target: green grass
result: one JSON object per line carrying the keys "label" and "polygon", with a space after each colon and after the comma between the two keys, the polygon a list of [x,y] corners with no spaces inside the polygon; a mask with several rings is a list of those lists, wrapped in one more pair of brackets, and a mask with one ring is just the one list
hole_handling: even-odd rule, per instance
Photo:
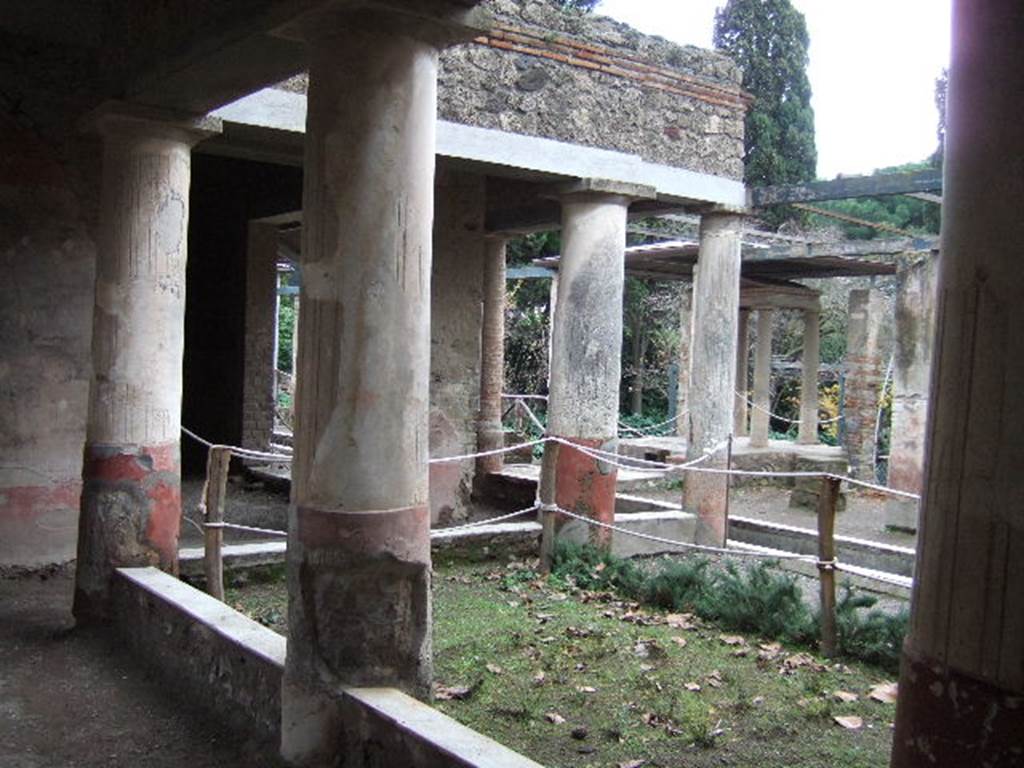
{"label": "green grass", "polygon": [[[436,706],[459,721],[550,767],[616,766],[643,759],[643,766],[722,766],[864,768],[887,763],[894,706],[868,700],[866,691],[889,676],[877,668],[861,664],[829,665],[795,648],[770,644],[753,634],[738,643],[720,627],[697,618],[648,609],[608,591],[581,589],[559,579],[542,579],[526,563],[481,562],[436,562],[434,580],[434,677],[440,687],[470,691],[464,699],[438,700]],[[283,582],[254,581],[229,589],[227,602],[280,631],[285,631],[286,600]],[[854,731],[841,729],[831,717],[849,714],[863,717],[864,728]],[[843,704],[832,695],[836,689],[856,693],[859,700]],[[610,566],[592,565],[599,578]],[[687,690],[687,683],[701,686],[699,691]]]}

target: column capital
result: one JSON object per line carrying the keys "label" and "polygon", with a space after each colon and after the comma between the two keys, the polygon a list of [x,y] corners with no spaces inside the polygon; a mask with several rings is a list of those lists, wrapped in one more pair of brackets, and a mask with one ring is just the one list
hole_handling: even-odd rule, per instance
{"label": "column capital", "polygon": [[396,2],[396,0],[378,0],[367,6],[353,8],[349,3],[332,0],[288,22],[274,31],[278,36],[317,45],[345,35],[402,36],[410,37],[441,49],[460,42],[466,42],[491,29],[492,15],[474,7],[480,0],[417,0],[411,3]]}
{"label": "column capital", "polygon": [[84,132],[98,133],[105,137],[119,137],[164,138],[179,141],[190,146],[222,132],[222,122],[220,118],[123,101],[108,101],[91,111],[80,120],[79,127]]}
{"label": "column capital", "polygon": [[551,196],[570,201],[583,200],[598,201],[619,198],[627,205],[633,201],[647,199],[656,199],[656,189],[652,186],[599,178],[583,178],[553,187]]}
{"label": "column capital", "polygon": [[748,207],[743,207],[720,204],[715,204],[701,208],[697,213],[703,218],[709,218],[733,216],[740,217],[745,219],[751,215],[751,209]]}

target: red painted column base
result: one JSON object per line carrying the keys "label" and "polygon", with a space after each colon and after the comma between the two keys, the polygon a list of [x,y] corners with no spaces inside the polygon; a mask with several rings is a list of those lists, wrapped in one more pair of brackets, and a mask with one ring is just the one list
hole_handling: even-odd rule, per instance
{"label": "red painted column base", "polygon": [[75,594],[73,612],[78,620],[105,619],[109,614],[108,598],[110,577],[116,567],[153,566],[176,575],[178,564],[177,551],[181,517],[180,463],[178,443],[139,447],[87,445],[84,456]]}
{"label": "red painted column base", "polygon": [[420,698],[430,698],[431,677],[430,508],[426,504],[381,511],[324,510],[298,506],[288,548],[289,634],[288,676],[290,682],[308,690],[323,690],[325,695],[332,696],[331,685],[396,687]]}
{"label": "red painted column base", "polygon": [[989,768],[1010,768],[1024,765],[1024,694],[1005,691],[933,661],[914,657],[904,649],[901,669],[891,766],[895,768],[963,768],[967,766],[985,766]]}
{"label": "red painted column base", "polygon": [[[562,508],[607,524],[614,524],[615,496],[617,476],[617,468],[574,449],[563,443],[559,445],[555,470],[556,486],[555,497],[557,505]],[[611,547],[612,530],[590,525],[590,543],[606,549]],[[587,448],[606,450],[610,440],[598,438],[561,438],[569,442]]]}

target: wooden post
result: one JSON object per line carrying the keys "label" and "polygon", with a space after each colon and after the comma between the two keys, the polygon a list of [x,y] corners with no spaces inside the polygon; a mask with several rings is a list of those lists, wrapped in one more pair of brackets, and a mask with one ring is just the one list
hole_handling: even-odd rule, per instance
{"label": "wooden post", "polygon": [[[224,505],[231,454],[230,448],[225,446],[212,446],[208,452],[207,473],[204,489],[205,523],[220,524],[224,519]],[[205,527],[205,544],[204,569],[208,594],[223,602],[224,596],[222,547],[223,543],[223,527]]]}
{"label": "wooden post", "polygon": [[542,529],[540,551],[540,572],[546,574],[550,572],[553,562],[556,540],[556,528],[557,520],[556,513],[544,511],[543,506],[556,504],[556,468],[560,444],[553,442],[545,442],[538,491],[538,500],[541,506],[539,514]]}
{"label": "wooden post", "polygon": [[830,658],[837,654],[836,604],[835,575],[835,548],[834,533],[836,509],[839,496],[840,482],[837,478],[827,476],[822,478],[817,507],[818,529],[818,563],[820,586],[821,618],[821,654]]}

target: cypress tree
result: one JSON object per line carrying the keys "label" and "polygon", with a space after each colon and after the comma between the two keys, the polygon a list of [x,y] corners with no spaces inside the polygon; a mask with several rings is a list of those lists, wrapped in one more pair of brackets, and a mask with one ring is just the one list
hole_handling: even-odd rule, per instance
{"label": "cypress tree", "polygon": [[745,126],[745,181],[753,186],[793,183],[815,179],[817,158],[814,134],[814,115],[810,102],[811,90],[807,74],[809,37],[804,16],[794,8],[789,0],[728,0],[725,6],[715,11],[714,48],[730,56],[743,70],[743,86],[756,99],[747,114]]}

